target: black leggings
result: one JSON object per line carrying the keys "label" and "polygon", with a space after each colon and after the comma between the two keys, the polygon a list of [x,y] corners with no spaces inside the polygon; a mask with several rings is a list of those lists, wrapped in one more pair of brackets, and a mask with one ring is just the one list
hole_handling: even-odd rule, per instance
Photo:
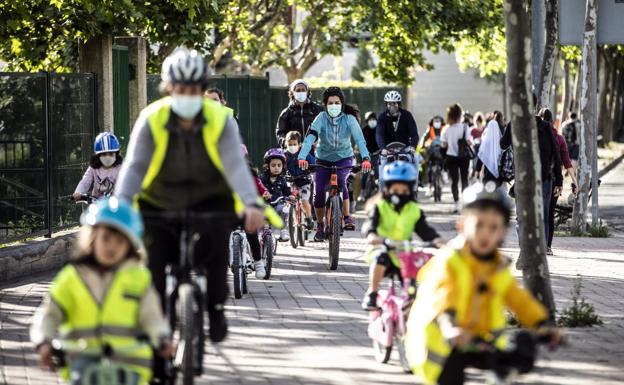
{"label": "black leggings", "polygon": [[555,222],[554,218],[555,214],[555,207],[557,203],[558,199],[558,197],[553,194],[552,194],[549,208],[548,217],[548,223],[547,246],[550,248],[552,245],[553,238],[554,236],[555,226]]}
{"label": "black leggings", "polygon": [[[473,367],[486,370],[492,370],[500,375],[504,375],[508,374],[510,370],[515,368],[521,373],[528,373],[533,367],[536,354],[536,345],[532,336],[526,330],[519,330],[509,337],[516,342],[513,350],[505,351],[464,352],[454,349],[446,361],[441,374],[438,380],[438,385],[460,385],[464,383],[465,377],[464,370],[468,367]],[[512,340],[509,345],[514,345]]]}
{"label": "black leggings", "polygon": [[254,261],[260,261],[261,259],[261,249],[259,239],[259,234],[256,232],[252,233],[246,233],[247,240],[249,244],[251,251],[252,256]]}
{"label": "black leggings", "polygon": [[470,161],[469,159],[460,158],[455,156],[447,156],[446,165],[448,171],[450,175],[452,181],[452,185],[451,187],[454,201],[457,202],[459,201],[459,195],[458,186],[460,178],[461,178],[462,191],[468,187],[468,172]]}

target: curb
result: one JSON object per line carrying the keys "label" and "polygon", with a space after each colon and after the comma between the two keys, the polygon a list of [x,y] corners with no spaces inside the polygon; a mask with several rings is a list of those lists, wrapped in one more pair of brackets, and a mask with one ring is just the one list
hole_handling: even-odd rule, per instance
{"label": "curb", "polygon": [[621,154],[621,155],[616,158],[604,167],[603,169],[599,170],[598,177],[601,178],[620,164],[624,159],[624,153]]}

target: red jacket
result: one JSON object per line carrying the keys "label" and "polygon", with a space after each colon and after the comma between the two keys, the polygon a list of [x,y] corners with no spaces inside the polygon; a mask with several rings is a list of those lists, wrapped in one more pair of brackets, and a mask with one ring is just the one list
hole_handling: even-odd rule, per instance
{"label": "red jacket", "polygon": [[253,177],[255,182],[258,193],[260,196],[264,195],[267,191],[266,187],[264,186],[259,177],[255,176]]}

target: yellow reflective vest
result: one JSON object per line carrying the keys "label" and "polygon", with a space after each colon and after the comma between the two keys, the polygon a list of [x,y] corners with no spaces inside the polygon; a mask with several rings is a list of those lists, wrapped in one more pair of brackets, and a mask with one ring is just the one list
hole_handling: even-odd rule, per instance
{"label": "yellow reflective vest", "polygon": [[[146,107],[148,117],[147,119],[155,146],[151,161],[145,176],[142,182],[142,190],[147,189],[153,183],[160,171],[166,156],[169,140],[169,132],[166,127],[166,125],[170,118],[171,106],[171,97],[164,97]],[[230,113],[226,108],[210,99],[204,97],[203,108],[203,112],[206,122],[202,130],[202,136],[207,153],[210,159],[219,172],[224,175],[223,165],[221,159],[218,149],[218,143],[225,126],[228,117]],[[237,193],[233,193],[234,198],[235,210],[238,214],[243,211],[244,206]],[[146,197],[140,194],[139,197]]]}
{"label": "yellow reflective vest", "polygon": [[405,346],[410,366],[415,374],[426,384],[436,384],[447,358],[452,351],[452,347],[443,336],[437,322],[437,317],[446,311],[453,309],[457,326],[463,328],[503,349],[507,344],[506,336],[500,333],[507,327],[505,308],[510,308],[517,316],[521,324],[532,327],[547,319],[546,310],[532,295],[517,284],[508,267],[508,261],[498,253],[493,261],[482,261],[473,256],[466,245],[461,249],[443,248],[418,274],[419,286],[416,300],[409,314]]}
{"label": "yellow reflective vest", "polygon": [[[421,216],[421,210],[419,205],[415,202],[409,202],[398,212],[394,209],[392,205],[383,198],[376,205],[379,216],[379,222],[376,229],[377,235],[396,241],[406,241],[411,240],[416,224]],[[390,252],[389,254],[393,263],[396,267],[400,267],[400,261],[395,252]]]}
{"label": "yellow reflective vest", "polygon": [[[69,264],[60,271],[53,281],[50,293],[52,300],[63,310],[64,320],[60,327],[61,337],[65,340],[86,342],[86,348],[90,350],[99,348],[106,344],[110,345],[114,352],[111,361],[126,365],[131,370],[139,374],[141,379],[141,384],[147,384],[151,377],[152,346],[137,339],[143,333],[138,322],[141,302],[151,285],[150,271],[143,267],[132,266],[122,267],[115,273],[102,303],[98,303],[91,293],[73,264]],[[70,376],[66,367],[61,374],[66,379]]]}

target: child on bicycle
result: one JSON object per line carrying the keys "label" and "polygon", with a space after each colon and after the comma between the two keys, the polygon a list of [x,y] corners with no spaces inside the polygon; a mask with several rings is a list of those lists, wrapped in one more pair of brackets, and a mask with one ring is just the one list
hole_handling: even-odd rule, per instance
{"label": "child on bicycle", "polygon": [[[251,250],[252,257],[254,261],[254,265],[255,275],[257,279],[264,279],[266,275],[266,269],[262,260],[261,249],[258,232],[246,232],[246,237]],[[251,173],[253,178],[259,195],[266,199],[270,199],[271,195],[263,184],[258,176],[258,172],[254,166],[249,161],[247,147],[243,144],[241,144],[241,151],[245,159],[248,161]]]}
{"label": "child on bicycle", "polygon": [[379,284],[384,277],[400,273],[400,262],[397,255],[393,252],[382,251],[379,247],[384,244],[385,239],[396,241],[411,240],[414,231],[423,241],[439,244],[443,242],[436,230],[429,226],[419,205],[414,198],[414,185],[417,179],[417,172],[413,164],[403,161],[396,161],[384,166],[381,172],[384,182],[384,188],[381,198],[378,197],[369,213],[369,217],[363,228],[363,234],[367,235],[368,243],[374,247],[368,252],[373,258],[369,275],[370,286],[362,302],[362,309],[367,310],[374,310],[378,308],[377,300]]}
{"label": "child on bicycle", "polygon": [[[269,202],[274,202],[281,197],[283,197],[292,202],[296,199],[292,195],[291,190],[283,174],[286,166],[286,158],[283,151],[278,148],[270,148],[264,155],[264,171],[260,177],[261,181],[271,195]],[[288,220],[288,213],[284,212],[286,202],[283,200],[273,204],[277,212],[281,214],[285,224]],[[290,240],[287,226],[280,231],[280,236],[279,241],[286,242]]]}
{"label": "child on bicycle", "polygon": [[[302,138],[300,133],[296,131],[290,131],[285,138],[287,146],[286,159],[287,170],[290,175],[295,178],[293,182],[299,190],[305,215],[306,227],[311,230],[314,226],[312,215],[312,210],[310,202],[311,194],[312,190],[310,172],[307,170],[302,170],[298,165],[298,157],[301,147]],[[309,164],[315,164],[315,158],[310,153],[306,158]]]}
{"label": "child on bicycle", "polygon": [[[499,192],[493,182],[485,185],[478,183],[465,190],[463,194],[464,204],[462,214],[457,224],[459,236],[438,252],[436,256],[420,270],[418,277],[420,285],[408,321],[406,341],[407,356],[412,370],[426,384],[464,384],[464,369],[469,366],[492,370],[499,381],[513,370],[525,373],[532,369],[536,354],[535,337],[525,330],[507,331],[505,308],[512,310],[522,325],[533,328],[547,327],[549,318],[546,309],[530,293],[519,286],[509,270],[509,261],[497,250],[505,238],[510,218],[511,206],[507,197]],[[561,343],[561,334],[554,327],[546,332],[553,347]]]}
{"label": "child on bicycle", "polygon": [[[114,353],[112,359],[120,364],[127,364],[127,368],[135,374],[133,384],[147,384],[152,374],[151,362],[153,346],[164,358],[173,354],[169,327],[163,316],[158,295],[152,286],[150,273],[144,265],[141,254],[143,225],[140,215],[125,201],[113,197],[101,200],[91,205],[82,217],[82,229],[75,256],[54,278],[49,294],[35,315],[31,329],[31,339],[40,355],[40,366],[54,370],[51,341],[58,335],[66,342],[86,342],[86,349],[106,349],[108,345]],[[68,368],[62,371],[62,376],[73,384],[80,384],[83,371],[97,362],[87,351],[83,356],[78,352],[76,357],[70,359]],[[147,335],[149,344],[142,340]]]}
{"label": "child on bicycle", "polygon": [[90,160],[90,165],[87,169],[81,180],[78,184],[72,196],[76,201],[81,199],[81,195],[85,194],[89,194],[95,198],[99,198],[112,195],[114,188],[121,166],[123,159],[119,153],[120,149],[120,144],[116,136],[109,132],[103,132],[98,135],[94,142],[94,153]]}

